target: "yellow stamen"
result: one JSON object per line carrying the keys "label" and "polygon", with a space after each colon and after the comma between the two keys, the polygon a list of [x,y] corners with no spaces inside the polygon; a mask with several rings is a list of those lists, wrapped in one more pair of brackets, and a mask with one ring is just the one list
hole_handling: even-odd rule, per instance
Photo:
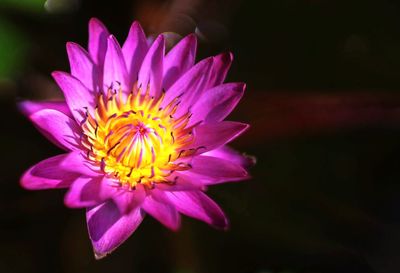
{"label": "yellow stamen", "polygon": [[100,94],[97,99],[97,106],[94,113],[88,113],[86,120],[82,124],[83,133],[82,143],[88,150],[87,155],[89,160],[97,164],[108,176],[117,180],[119,185],[133,188],[140,183],[148,187],[152,187],[157,183],[172,183],[165,178],[175,171],[181,171],[190,168],[190,164],[180,163],[173,163],[179,158],[192,154],[193,150],[184,151],[184,147],[193,142],[192,127],[186,127],[189,121],[190,112],[176,118],[174,116],[179,103],[179,98],[174,99],[162,109],[160,106],[164,97],[164,93],[157,99],[150,96],[148,86],[143,94],[141,88],[135,85],[132,92],[124,99],[122,90],[108,89],[107,94]]}

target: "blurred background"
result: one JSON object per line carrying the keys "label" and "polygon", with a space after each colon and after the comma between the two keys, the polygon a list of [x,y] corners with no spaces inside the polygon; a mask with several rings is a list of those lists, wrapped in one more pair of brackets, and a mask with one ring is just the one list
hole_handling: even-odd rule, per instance
{"label": "blurred background", "polygon": [[[139,1],[125,0],[101,1],[86,0],[0,0],[0,169],[0,272],[54,272],[223,273],[394,273],[400,272],[400,17],[400,4],[391,0],[154,0]],[[248,86],[246,95],[230,118],[250,123],[253,127],[231,146],[257,157],[257,165],[250,170],[254,178],[247,182],[218,185],[208,192],[225,210],[231,219],[231,230],[226,232],[217,231],[200,222],[185,217],[181,231],[173,233],[148,216],[131,238],[109,257],[95,262],[86,229],[84,211],[67,209],[63,204],[63,191],[25,191],[18,185],[19,178],[23,171],[38,161],[61,152],[37,132],[34,128],[16,109],[16,102],[23,99],[61,99],[60,91],[49,76],[52,70],[68,70],[65,42],[74,41],[86,46],[88,20],[94,16],[100,18],[122,43],[133,20],[139,20],[148,34],[173,31],[170,42],[195,30],[200,40],[198,59],[228,50],[233,51],[236,58],[227,80],[247,82]]]}

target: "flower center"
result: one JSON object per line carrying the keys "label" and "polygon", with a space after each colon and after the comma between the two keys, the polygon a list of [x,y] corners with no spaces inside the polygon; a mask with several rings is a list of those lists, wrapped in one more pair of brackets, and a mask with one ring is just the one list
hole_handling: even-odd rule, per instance
{"label": "flower center", "polygon": [[152,188],[157,183],[173,183],[173,181],[168,181],[167,177],[174,171],[181,171],[190,168],[189,164],[181,162],[175,163],[177,159],[191,155],[194,151],[182,149],[193,141],[192,130],[194,126],[187,127],[190,117],[189,112],[179,117],[174,118],[179,102],[179,97],[174,99],[164,108],[160,107],[164,97],[164,93],[157,99],[149,95],[149,87],[143,95],[142,88],[135,86],[130,94],[125,99],[121,88],[115,89],[109,88],[106,94],[99,94],[97,98],[97,106],[93,114],[87,113],[86,118],[82,124],[83,134],[82,143],[87,149],[87,155],[88,159],[99,166],[103,172],[114,179],[118,185],[133,188],[139,183]]}

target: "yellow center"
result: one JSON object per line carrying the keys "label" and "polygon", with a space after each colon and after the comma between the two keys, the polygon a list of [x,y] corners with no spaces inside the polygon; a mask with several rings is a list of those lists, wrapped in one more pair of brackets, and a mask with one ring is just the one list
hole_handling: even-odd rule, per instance
{"label": "yellow center", "polygon": [[176,98],[163,108],[160,107],[164,97],[164,92],[157,100],[149,95],[149,88],[143,93],[140,87],[135,86],[130,94],[125,99],[121,89],[117,90],[109,89],[106,95],[100,94],[97,98],[97,106],[92,114],[88,112],[85,120],[82,124],[83,134],[82,143],[87,149],[87,155],[88,159],[98,165],[104,173],[116,180],[119,185],[133,188],[140,183],[148,187],[154,187],[155,183],[173,183],[173,181],[168,181],[167,177],[174,171],[182,171],[191,167],[186,163],[174,163],[177,159],[191,155],[194,150],[185,150],[184,147],[193,142],[192,130],[194,126],[187,127],[190,117],[189,112],[179,117],[174,117],[180,98]]}

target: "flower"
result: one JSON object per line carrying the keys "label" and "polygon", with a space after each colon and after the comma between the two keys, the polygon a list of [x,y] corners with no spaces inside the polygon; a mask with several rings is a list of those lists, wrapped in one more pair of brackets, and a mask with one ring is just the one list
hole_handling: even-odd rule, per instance
{"label": "flower", "polygon": [[165,55],[164,35],[158,36],[150,45],[139,23],[133,22],[123,48],[98,19],[91,19],[89,23],[89,45],[87,51],[77,44],[69,42],[67,48],[71,73],[53,72],[53,77],[65,95],[65,102],[39,102],[25,101],[20,104],[20,109],[49,140],[67,152],[47,159],[30,168],[21,178],[21,185],[28,189],[68,188],[64,203],[71,208],[86,208],[87,226],[96,257],[100,258],[113,251],[133,233],[147,213],[172,230],[180,228],[180,213],[198,219],[223,230],[228,227],[228,220],[219,206],[204,193],[207,186],[229,181],[238,181],[250,178],[246,168],[253,163],[251,158],[242,155],[224,145],[238,136],[248,128],[246,124],[224,120],[242,97],[245,87],[244,83],[223,83],[232,60],[230,53],[207,58],[195,64],[197,39],[193,34],[184,38]]}

